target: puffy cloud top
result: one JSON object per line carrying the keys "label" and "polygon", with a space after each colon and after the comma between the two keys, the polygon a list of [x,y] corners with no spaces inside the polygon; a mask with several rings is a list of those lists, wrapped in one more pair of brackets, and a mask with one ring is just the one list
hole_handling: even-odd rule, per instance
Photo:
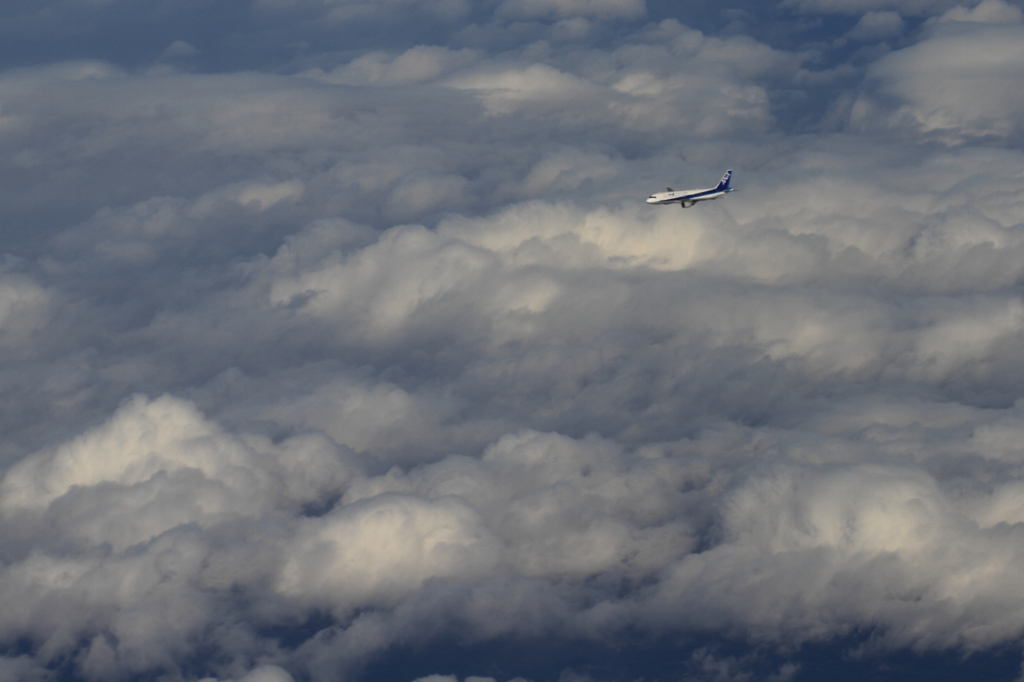
{"label": "puffy cloud top", "polygon": [[905,102],[889,117],[892,125],[911,125],[923,132],[957,144],[965,136],[1019,136],[1021,116],[1024,111],[1024,101],[1019,94],[1019,86],[1024,80],[1024,69],[1020,68],[1023,25],[971,21],[939,24],[955,30],[939,31],[920,43],[888,55],[872,66],[871,75],[882,82],[882,92]]}

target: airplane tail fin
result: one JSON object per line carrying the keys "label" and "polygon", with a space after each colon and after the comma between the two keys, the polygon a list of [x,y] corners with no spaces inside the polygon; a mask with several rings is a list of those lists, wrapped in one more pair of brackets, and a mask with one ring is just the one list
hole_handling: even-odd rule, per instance
{"label": "airplane tail fin", "polygon": [[729,191],[730,189],[732,171],[731,169],[726,171],[716,189],[720,190]]}

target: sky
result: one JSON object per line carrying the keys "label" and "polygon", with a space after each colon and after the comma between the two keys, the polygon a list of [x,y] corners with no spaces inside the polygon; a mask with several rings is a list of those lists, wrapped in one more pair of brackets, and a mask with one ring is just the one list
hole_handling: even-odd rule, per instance
{"label": "sky", "polygon": [[[0,10],[0,681],[18,682],[808,682],[814,680],[1021,680],[1024,626],[1024,0],[7,0]],[[712,186],[729,168],[737,193],[684,210],[645,204],[652,191]]]}

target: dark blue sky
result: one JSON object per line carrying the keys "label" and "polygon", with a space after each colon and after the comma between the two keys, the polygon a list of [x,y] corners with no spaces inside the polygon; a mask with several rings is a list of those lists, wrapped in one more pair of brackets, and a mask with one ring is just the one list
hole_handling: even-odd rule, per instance
{"label": "dark blue sky", "polygon": [[[640,0],[213,0],[6,2],[0,11],[0,508],[0,676],[13,682],[514,682],[908,680],[1017,680],[1021,670],[1024,539],[1024,4],[1013,0],[785,0],[773,3]],[[712,186],[728,167],[738,193],[684,210],[646,205],[651,191]]]}

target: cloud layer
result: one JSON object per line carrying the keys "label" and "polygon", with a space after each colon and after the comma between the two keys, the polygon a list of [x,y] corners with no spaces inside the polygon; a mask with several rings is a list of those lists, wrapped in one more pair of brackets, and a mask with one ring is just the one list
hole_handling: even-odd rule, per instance
{"label": "cloud layer", "polygon": [[[1018,2],[801,2],[678,13],[653,2],[261,2],[195,9],[212,21],[202,35],[171,7],[159,32],[149,10],[115,1],[1,10],[39,35],[80,27],[64,52],[42,39],[10,48],[0,78],[0,212],[7,230],[0,276],[0,677],[13,680],[322,681],[366,679],[382,660],[409,655],[416,682],[628,679],[799,680],[811,646],[873,661],[904,651],[978,656],[1018,646],[1024,629],[1024,596],[1017,573],[1024,551],[1024,302],[1022,9]],[[622,674],[554,654],[548,667],[437,668],[424,651],[453,647],[474,661],[527,642],[628,651],[665,646],[672,669],[632,668]],[[642,199],[665,186],[708,186],[731,166],[739,193],[686,210],[650,207]],[[163,43],[150,55],[101,40],[112,16]]]}

